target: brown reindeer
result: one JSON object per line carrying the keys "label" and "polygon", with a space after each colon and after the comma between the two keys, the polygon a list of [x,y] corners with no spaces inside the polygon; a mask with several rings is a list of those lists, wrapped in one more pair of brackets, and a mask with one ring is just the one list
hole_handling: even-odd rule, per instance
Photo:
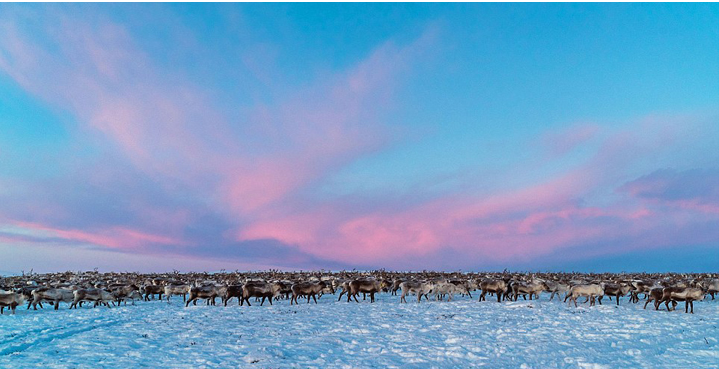
{"label": "brown reindeer", "polygon": [[516,301],[521,294],[525,300],[528,293],[530,301],[534,295],[538,299],[540,293],[546,289],[544,283],[537,281],[533,281],[528,283],[524,282],[515,282],[511,284],[512,291],[514,296],[514,301]]}
{"label": "brown reindeer", "polygon": [[[684,288],[680,287],[667,287],[663,289],[663,294],[661,302],[664,302],[668,311],[672,311],[676,306],[678,301],[685,301],[685,313],[688,313],[691,306],[691,312],[693,315],[693,301],[700,301],[704,299],[706,293],[700,288],[696,288],[688,287]],[[672,302],[673,306],[672,308],[668,307],[670,302]]]}
{"label": "brown reindeer", "polygon": [[238,305],[241,305],[243,301],[243,285],[239,284],[240,285],[234,285],[228,286],[225,294],[223,297],[223,301],[224,306],[227,306],[229,300],[234,297],[238,299]]}
{"label": "brown reindeer", "polygon": [[275,297],[279,295],[281,287],[279,283],[270,283],[259,281],[247,281],[243,286],[243,301],[241,302],[241,306],[246,301],[249,307],[250,305],[249,297],[260,297],[262,298],[260,306],[262,306],[265,300],[265,299],[269,299],[270,305],[272,305],[272,301]]}
{"label": "brown reindeer", "polygon": [[73,301],[69,309],[77,308],[79,302],[85,301],[94,302],[94,307],[97,307],[99,305],[104,305],[110,308],[109,303],[115,300],[114,296],[110,292],[103,289],[97,288],[92,288],[88,289],[81,289],[73,291],[74,297]]}
{"label": "brown reindeer", "polygon": [[203,286],[201,287],[193,287],[190,289],[190,293],[189,297],[186,302],[186,308],[191,303],[195,302],[196,305],[196,299],[202,298],[206,299],[206,305],[215,305],[215,297],[221,296],[225,294],[226,288],[221,286]]}
{"label": "brown reindeer", "polygon": [[655,310],[658,310],[663,296],[663,288],[652,288],[647,295],[647,299],[645,303],[644,308],[645,309],[648,304],[653,301],[654,302]]}
{"label": "brown reindeer", "polygon": [[162,296],[164,292],[164,287],[160,285],[146,285],[142,287],[141,286],[140,291],[144,296],[145,301],[150,301],[151,296],[154,300],[154,295],[157,294],[159,300],[162,300]]}
{"label": "brown reindeer", "polygon": [[390,289],[391,294],[395,296],[397,295],[397,291],[401,288],[400,285],[400,284],[406,280],[402,279],[394,279],[389,289]]}
{"label": "brown reindeer", "polygon": [[139,287],[133,284],[129,285],[125,285],[117,286],[111,290],[111,292],[115,298],[119,306],[120,303],[124,301],[126,306],[126,304],[129,298],[134,306],[135,303],[135,296],[140,295],[139,299],[143,299],[139,291]]}
{"label": "brown reindeer", "polygon": [[[615,283],[604,283],[604,294],[611,299],[611,296],[615,296],[616,300],[616,304],[619,305],[620,301],[620,297],[624,296],[631,291],[631,287],[627,284]],[[600,302],[601,302],[601,297],[599,298]]]}
{"label": "brown reindeer", "polygon": [[307,296],[307,303],[310,303],[310,298],[314,299],[315,303],[317,303],[316,295],[320,294],[328,285],[323,281],[317,282],[302,282],[293,284],[291,288],[292,292],[291,305],[298,302],[297,300],[299,296]]}
{"label": "brown reindeer", "polygon": [[497,301],[500,302],[503,296],[508,290],[506,282],[503,280],[491,279],[483,280],[480,284],[480,288],[482,291],[479,298],[479,301],[483,301],[486,300],[486,293],[495,293],[497,296]]}
{"label": "brown reindeer", "polygon": [[0,295],[0,314],[3,314],[5,307],[9,307],[13,315],[15,315],[16,307],[24,302],[25,298],[21,293],[9,292],[2,292]]}
{"label": "brown reindeer", "polygon": [[389,284],[384,280],[380,281],[373,278],[367,278],[365,279],[356,279],[349,282],[348,303],[353,297],[357,303],[358,302],[357,295],[361,292],[370,294],[371,303],[373,303],[375,299],[375,293],[378,293]]}

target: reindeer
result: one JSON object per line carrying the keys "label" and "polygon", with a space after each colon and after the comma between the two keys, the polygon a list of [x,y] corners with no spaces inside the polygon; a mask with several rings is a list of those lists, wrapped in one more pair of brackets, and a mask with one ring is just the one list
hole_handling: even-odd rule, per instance
{"label": "reindeer", "polygon": [[271,306],[273,298],[279,295],[281,286],[277,283],[269,283],[258,281],[247,281],[243,286],[243,300],[241,303],[241,305],[246,301],[249,307],[250,305],[249,297],[260,297],[262,298],[260,306],[262,306],[266,298],[268,298]]}
{"label": "reindeer", "polygon": [[294,284],[291,286],[292,294],[291,305],[298,302],[297,300],[299,296],[307,296],[307,303],[310,303],[310,296],[317,303],[316,295],[321,293],[328,285],[323,281],[317,282],[302,282]]}
{"label": "reindeer", "polygon": [[23,304],[25,299],[24,295],[20,293],[10,292],[2,292],[0,295],[0,314],[4,314],[4,308],[9,307],[13,315],[15,314],[16,308],[19,305]]}
{"label": "reindeer", "polygon": [[31,293],[32,299],[29,304],[33,306],[33,310],[37,310],[37,305],[44,301],[50,301],[54,305],[54,309],[58,311],[60,302],[72,303],[74,300],[74,291],[70,289],[41,287],[43,288],[34,289]]}
{"label": "reindeer", "polygon": [[[685,313],[690,313],[689,309],[691,306],[691,312],[693,315],[693,301],[700,301],[704,299],[706,293],[700,288],[696,288],[688,287],[684,288],[680,287],[667,287],[664,288],[661,302],[664,302],[668,311],[672,311],[676,306],[678,301],[685,301]],[[669,308],[669,302],[672,302],[673,308]]]}
{"label": "reindeer", "polygon": [[715,298],[715,294],[719,293],[719,279],[713,279],[711,280],[710,280],[706,283],[707,293],[711,295],[713,301]]}
{"label": "reindeer", "polygon": [[224,294],[222,303],[223,302],[224,306],[227,306],[229,300],[234,297],[238,299],[238,305],[242,305],[241,304],[243,300],[243,285],[239,284],[237,285],[231,285],[227,287],[225,295]]}
{"label": "reindeer", "polygon": [[546,291],[551,293],[549,301],[551,301],[555,295],[560,296],[561,292],[566,294],[570,290],[570,286],[566,283],[553,281],[545,281],[544,283],[546,287]]}
{"label": "reindeer", "polygon": [[370,293],[371,303],[373,303],[375,299],[375,293],[379,293],[388,283],[384,280],[379,281],[373,278],[369,278],[365,279],[356,279],[349,282],[349,287],[350,291],[348,294],[348,302],[350,302],[353,296],[355,300],[358,303],[357,296],[360,292],[365,293]]}
{"label": "reindeer", "polygon": [[506,282],[503,280],[487,279],[489,280],[483,280],[480,284],[480,288],[482,291],[479,298],[479,301],[483,301],[486,300],[486,293],[496,293],[498,302],[501,302],[502,297],[508,290]]}
{"label": "reindeer", "polygon": [[202,298],[206,299],[206,305],[215,305],[215,298],[224,294],[225,294],[226,288],[219,286],[203,286],[201,287],[192,287],[190,290],[190,295],[186,302],[186,308],[191,303],[196,301],[198,298]]}
{"label": "reindeer", "polygon": [[133,306],[135,303],[135,299],[139,295],[139,299],[143,299],[139,291],[139,287],[133,284],[128,285],[124,285],[118,286],[111,290],[111,292],[114,296],[119,306],[120,303],[124,301],[126,306],[127,299],[131,299]]}
{"label": "reindeer", "polygon": [[173,284],[164,286],[164,292],[167,297],[168,304],[172,295],[182,295],[183,299],[183,302],[186,302],[187,294],[190,293],[191,286],[186,284],[179,284],[177,285]]}
{"label": "reindeer", "polygon": [[647,295],[647,299],[645,303],[644,308],[645,309],[648,304],[653,301],[654,302],[655,310],[658,310],[663,297],[663,288],[652,288]]}
{"label": "reindeer", "polygon": [[526,294],[528,294],[531,301],[534,295],[538,299],[541,292],[545,290],[545,286],[543,282],[537,281],[533,281],[529,283],[521,282],[512,282],[511,287],[514,297],[514,301],[517,301],[520,293],[526,301]]}
{"label": "reindeer", "polygon": [[154,299],[154,295],[157,294],[159,300],[162,300],[162,296],[164,292],[164,287],[160,285],[146,285],[142,287],[141,286],[140,291],[144,296],[145,301],[150,301],[150,296]]}
{"label": "reindeer", "polygon": [[630,285],[634,288],[630,292],[630,302],[638,303],[639,299],[638,295],[642,292],[645,296],[645,298],[648,298],[650,291],[654,288],[661,287],[652,281],[634,280]]}
{"label": "reindeer", "polygon": [[[571,287],[570,291],[568,296],[571,301],[574,301],[576,308],[577,304],[576,299],[580,296],[586,296],[590,301],[590,306],[594,306],[596,298],[604,295],[604,291],[601,285],[597,284],[590,284],[586,285],[578,285]],[[601,300],[599,300],[599,304],[601,305]]]}
{"label": "reindeer", "polygon": [[350,288],[349,283],[350,285],[351,280],[343,280],[345,281],[340,281],[338,285],[338,289],[341,289],[337,302],[341,300],[343,295],[347,294],[349,299]]}
{"label": "reindeer", "polygon": [[423,295],[428,295],[432,290],[432,283],[426,282],[409,281],[405,281],[401,283],[399,287],[402,291],[400,299],[400,303],[406,303],[406,296],[413,293],[417,295],[417,302],[420,303]]}
{"label": "reindeer", "polygon": [[455,284],[450,281],[443,281],[432,284],[432,292],[435,297],[435,301],[441,299],[440,296],[449,295],[448,301],[452,301],[454,293],[460,293],[469,294],[467,287],[463,284]]}
{"label": "reindeer", "polygon": [[110,308],[109,303],[114,301],[114,296],[110,292],[103,289],[95,288],[91,288],[89,289],[78,289],[73,292],[74,298],[72,304],[70,305],[70,309],[77,308],[78,303],[82,301],[91,301],[95,303],[93,307],[97,307],[99,305],[104,305]]}
{"label": "reindeer", "polygon": [[395,296],[397,295],[397,291],[402,287],[400,287],[401,283],[405,281],[404,279],[394,279],[389,289],[391,293],[391,295]]}
{"label": "reindeer", "polygon": [[[611,300],[611,296],[615,296],[617,307],[620,303],[620,297],[624,296],[631,291],[631,287],[629,285],[622,283],[604,283],[603,286],[604,290],[604,294]],[[601,305],[601,296],[599,299]]]}

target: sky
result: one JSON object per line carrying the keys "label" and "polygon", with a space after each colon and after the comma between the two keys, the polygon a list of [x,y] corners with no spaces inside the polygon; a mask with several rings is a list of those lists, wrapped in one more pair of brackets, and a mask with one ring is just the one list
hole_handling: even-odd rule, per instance
{"label": "sky", "polygon": [[719,261],[719,4],[362,4],[0,4],[0,254],[0,274],[93,269],[148,272],[283,269],[504,270],[649,271],[715,271]]}

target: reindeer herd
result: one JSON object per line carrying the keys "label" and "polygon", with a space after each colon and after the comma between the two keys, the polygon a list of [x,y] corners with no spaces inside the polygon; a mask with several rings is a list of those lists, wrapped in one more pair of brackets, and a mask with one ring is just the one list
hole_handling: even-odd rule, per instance
{"label": "reindeer herd", "polygon": [[702,301],[708,293],[713,300],[719,291],[719,276],[715,274],[645,274],[517,273],[495,273],[391,272],[382,270],[367,272],[348,271],[334,272],[284,272],[273,270],[264,272],[204,273],[181,273],[177,272],[161,274],[76,272],[25,275],[0,278],[0,315],[7,306],[14,314],[17,307],[25,304],[34,310],[46,303],[58,310],[62,302],[70,309],[77,309],[85,304],[108,307],[138,300],[150,301],[154,299],[170,301],[173,296],[182,296],[185,307],[203,300],[208,305],[215,305],[218,298],[225,307],[234,298],[240,306],[254,302],[273,304],[279,300],[289,300],[291,305],[304,301],[317,303],[317,299],[325,295],[334,295],[339,291],[338,301],[342,300],[359,302],[359,295],[373,303],[378,293],[400,294],[399,303],[407,303],[406,296],[415,296],[417,303],[429,299],[450,301],[457,295],[473,298],[472,292],[480,291],[478,301],[485,301],[488,294],[498,302],[539,299],[542,293],[549,293],[551,302],[556,296],[578,307],[577,300],[583,297],[590,306],[601,304],[605,296],[619,305],[621,297],[628,296],[630,303],[639,303],[643,298],[645,310],[650,301],[658,311],[663,303],[668,311],[674,310],[679,302],[685,302],[685,312],[693,314],[694,301]]}

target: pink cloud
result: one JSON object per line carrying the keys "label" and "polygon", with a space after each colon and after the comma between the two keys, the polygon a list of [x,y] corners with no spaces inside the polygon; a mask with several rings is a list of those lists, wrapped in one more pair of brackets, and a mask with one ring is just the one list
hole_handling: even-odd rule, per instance
{"label": "pink cloud", "polygon": [[[73,113],[81,124],[80,134],[99,140],[111,152],[125,156],[134,166],[169,189],[182,188],[182,194],[205,200],[211,208],[229,216],[228,222],[238,224],[254,218],[265,219],[281,214],[289,196],[360,156],[378,149],[393,138],[377,118],[388,107],[395,84],[432,42],[435,30],[430,29],[418,39],[406,45],[398,45],[390,41],[378,46],[366,58],[345,71],[330,75],[315,85],[306,86],[289,98],[271,106],[259,106],[243,110],[249,119],[235,123],[213,106],[211,94],[174,76],[164,76],[136,45],[125,29],[105,19],[88,22],[60,14],[60,22],[46,21],[44,32],[53,50],[45,49],[21,32],[12,32],[0,41],[0,68],[30,92]],[[60,238],[113,248],[140,247],[144,244],[183,244],[182,240],[113,226],[98,227],[99,231],[65,229],[42,227],[38,223],[33,226]],[[190,224],[189,216],[171,217],[170,227],[154,226],[160,229],[169,228],[174,233]],[[268,233],[259,221],[243,232],[256,238]],[[295,229],[294,236],[276,238],[309,241],[301,237],[302,229],[292,227],[288,221],[286,232]],[[142,206],[136,216],[151,219],[152,207]],[[354,233],[361,225],[357,222],[346,226],[344,232]],[[16,24],[8,21],[6,28],[15,29]],[[44,60],[38,64],[27,61]]]}
{"label": "pink cloud", "polygon": [[[140,171],[178,198],[188,198],[223,215],[230,228],[225,235],[239,241],[271,239],[295,246],[303,252],[349,263],[409,265],[405,260],[427,258],[449,249],[459,251],[467,264],[494,261],[527,260],[581,244],[636,237],[642,247],[651,247],[651,243],[686,242],[676,237],[662,240],[655,236],[658,230],[687,223],[701,212],[704,220],[712,220],[718,209],[716,202],[695,197],[653,198],[670,186],[666,179],[648,183],[634,183],[626,195],[605,190],[626,181],[641,158],[651,160],[667,146],[681,146],[683,125],[650,118],[615,131],[592,124],[580,124],[544,135],[542,141],[556,157],[595,143],[597,148],[592,158],[551,178],[517,188],[509,186],[484,195],[471,191],[441,195],[392,209],[371,199],[360,210],[336,200],[310,200],[298,194],[348,163],[393,141],[391,129],[381,123],[382,112],[391,107],[394,86],[433,42],[433,28],[406,46],[387,42],[373,49],[366,58],[346,70],[333,74],[277,103],[242,108],[236,119],[214,106],[212,93],[181,78],[162,74],[123,28],[108,21],[90,23],[64,15],[61,22],[48,22],[46,32],[55,51],[44,48],[17,30],[22,20],[0,24],[0,69],[32,93],[76,115],[81,126],[79,134],[96,139],[113,154],[126,158]],[[152,245],[182,246],[189,242],[176,235],[193,226],[192,209],[160,209],[146,203],[129,205],[142,227],[105,225],[76,229],[49,226],[53,221],[20,222],[16,225],[49,237],[119,249],[145,250]],[[273,51],[270,46],[256,59],[245,60],[266,83]],[[48,218],[59,218],[62,210],[47,210],[52,204],[37,210]],[[137,227],[163,231],[158,233],[144,232]],[[554,157],[548,159],[547,166],[555,165]],[[506,170],[514,175],[519,170],[513,167]],[[307,256],[298,252],[297,261]]]}
{"label": "pink cloud", "polygon": [[[386,143],[389,137],[375,120],[377,105],[385,105],[397,78],[426,47],[433,37],[434,30],[430,30],[413,43],[401,47],[389,42],[379,46],[365,59],[346,72],[327,77],[327,81],[306,88],[276,106],[260,106],[247,111],[250,119],[237,130],[213,104],[209,93],[178,78],[164,79],[145,54],[137,47],[125,29],[107,20],[89,23],[64,15],[62,23],[48,22],[46,32],[59,49],[59,57],[39,47],[16,32],[0,42],[0,47],[6,50],[7,57],[0,59],[0,67],[28,90],[58,105],[69,106],[82,122],[107,139],[144,172],[163,181],[177,181],[199,193],[216,192],[217,207],[228,207],[233,216],[242,217],[278,202],[288,194],[358,156],[371,151]],[[42,59],[44,63],[23,63],[25,59]],[[47,75],[58,76],[48,84]],[[261,147],[253,148],[256,142],[263,142]]]}
{"label": "pink cloud", "polygon": [[123,227],[114,227],[94,232],[85,231],[73,229],[63,229],[36,223],[14,221],[13,224],[22,229],[31,231],[34,237],[43,238],[58,238],[70,241],[108,247],[114,249],[136,249],[148,244],[153,244],[172,245],[177,246],[186,244],[183,240],[167,236],[148,233]]}
{"label": "pink cloud", "polygon": [[618,192],[627,193],[644,202],[657,206],[664,206],[708,213],[719,213],[719,173],[716,169],[712,170],[692,169],[681,171],[662,169],[640,177],[626,183],[619,188]]}
{"label": "pink cloud", "polygon": [[[688,219],[698,219],[695,211],[713,211],[712,205],[697,209],[692,202],[681,203],[689,213],[681,215],[647,207],[643,202],[616,196],[611,190],[605,193],[602,206],[583,204],[602,190],[622,179],[637,160],[663,149],[666,141],[655,136],[642,134],[646,122],[642,121],[633,129],[623,129],[608,135],[599,142],[599,148],[588,161],[556,177],[524,188],[500,190],[496,193],[481,197],[467,193],[447,195],[403,209],[390,209],[354,215],[338,204],[330,204],[284,216],[278,215],[251,223],[238,233],[239,239],[273,238],[289,244],[296,244],[313,254],[332,255],[340,261],[397,266],[413,265],[407,260],[419,260],[452,248],[465,257],[457,261],[465,265],[474,263],[524,261],[578,245],[607,243],[607,253],[614,249],[610,244],[631,242],[632,247],[650,248],[679,243],[705,240],[701,235],[688,238],[686,233],[660,240],[647,236],[671,225],[684,228]],[[582,251],[595,253],[595,248]],[[665,131],[675,129],[669,125]]]}
{"label": "pink cloud", "polygon": [[548,133],[543,136],[542,139],[543,144],[549,149],[550,153],[557,156],[561,156],[567,154],[588,141],[594,138],[599,133],[600,129],[599,125],[587,123],[589,124],[575,124],[561,131],[557,131]]}

